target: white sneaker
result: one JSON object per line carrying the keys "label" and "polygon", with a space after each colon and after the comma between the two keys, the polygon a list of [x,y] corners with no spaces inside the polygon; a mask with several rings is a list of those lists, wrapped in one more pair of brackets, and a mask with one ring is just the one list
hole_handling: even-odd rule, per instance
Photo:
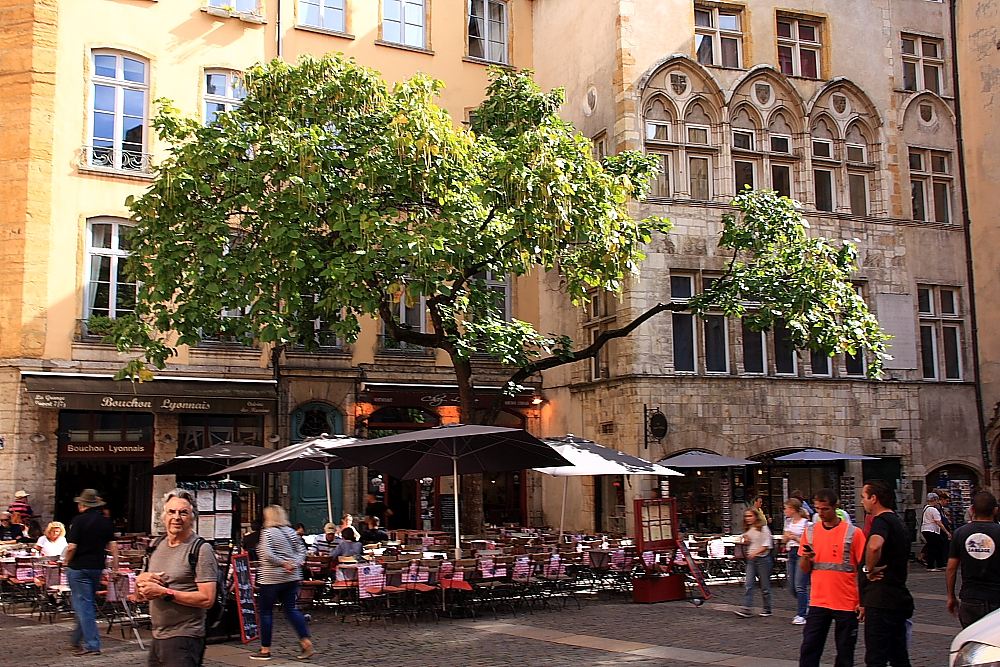
{"label": "white sneaker", "polygon": [[791,622],[794,625],[802,625],[806,624],[807,620],[806,618],[796,615]]}

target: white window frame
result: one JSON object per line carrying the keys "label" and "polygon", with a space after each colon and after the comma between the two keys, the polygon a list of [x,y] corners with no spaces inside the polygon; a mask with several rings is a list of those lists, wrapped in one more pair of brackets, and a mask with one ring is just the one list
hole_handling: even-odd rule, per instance
{"label": "white window frame", "polygon": [[[203,108],[204,112],[204,123],[207,125],[217,120],[214,118],[209,119],[212,114],[231,111],[241,106],[246,95],[239,82],[240,72],[223,68],[208,68],[203,72],[204,90]],[[209,93],[209,76],[225,76],[225,89],[222,94],[215,92]],[[220,105],[224,107],[221,111],[209,112],[209,105]]]}
{"label": "white window frame", "polygon": [[[940,349],[940,359],[944,373],[942,379],[947,382],[961,382],[964,376],[963,369],[962,338],[962,328],[959,323],[945,323],[943,322],[941,326]],[[956,332],[956,352],[958,377],[948,377],[947,372],[947,351],[945,348],[946,340],[943,332],[948,329],[954,329]]]}
{"label": "white window frame", "polygon": [[[825,353],[819,352],[821,353],[811,353],[810,358],[810,375],[814,377],[832,377],[833,366],[835,357],[831,357]],[[826,372],[817,372],[813,363],[814,355],[820,355],[826,358]]]}
{"label": "white window frame", "polygon": [[[428,43],[427,35],[428,27],[427,5],[426,0],[382,0],[382,11],[381,38],[384,42],[425,49]],[[419,40],[408,37],[407,32],[407,26],[419,31]],[[394,30],[398,31],[398,39],[388,34],[386,29],[390,26],[394,26]],[[388,18],[393,13],[399,18]],[[419,23],[412,22],[419,18]]]}
{"label": "white window frame", "polygon": [[[857,164],[867,164],[868,162],[867,158],[868,154],[867,146],[862,144],[847,143],[845,147],[845,161]],[[853,150],[860,150],[862,159],[860,160],[852,160],[849,153]]]}
{"label": "white window frame", "polygon": [[[851,214],[859,216],[867,216],[871,214],[870,187],[870,183],[868,174],[863,172],[853,172],[848,172],[848,190],[849,200],[851,204]],[[854,179],[861,178],[863,183],[861,193],[864,199],[863,206],[863,212],[858,212],[854,210],[854,198],[855,194],[854,187]]]}
{"label": "white window frame", "polygon": [[[86,160],[87,166],[126,172],[149,172],[149,156],[148,152],[149,138],[149,94],[150,64],[148,60],[132,53],[106,49],[96,49],[91,52],[90,64],[91,70],[90,92],[92,97],[89,107],[88,140]],[[124,149],[124,103],[126,91],[142,93],[142,142],[139,151]],[[114,92],[113,124],[111,146],[97,146],[97,142],[106,143],[108,139],[94,136],[95,124],[98,114],[108,114],[107,110],[97,110],[98,98],[97,94],[98,86],[112,88]],[[99,56],[114,56],[116,73],[114,78],[98,75],[96,61]],[[143,82],[125,80],[124,65],[126,59],[141,64],[143,68]]]}
{"label": "white window frame", "polygon": [[861,359],[861,367],[862,369],[860,373],[853,373],[848,370],[848,362],[849,358],[846,352],[843,356],[845,377],[855,378],[856,377],[866,377],[866,371],[867,367],[866,356],[863,350],[858,353]]}
{"label": "white window frame", "polygon": [[774,168],[782,168],[788,170],[788,197],[793,198],[795,197],[795,174],[794,165],[791,163],[772,160],[770,163],[770,170],[768,175],[770,179],[769,185],[772,190],[776,190],[774,175]]}
{"label": "white window frame", "polygon": [[[507,64],[509,59],[509,18],[506,0],[480,0],[485,16],[473,17],[473,9],[475,0],[468,0],[467,11],[467,52],[469,57],[478,60],[503,64]],[[500,28],[496,28],[495,22],[490,19],[491,14],[490,9],[495,6],[500,8],[502,19]],[[472,36],[472,24],[474,19],[478,19],[483,29],[483,34],[477,38]],[[473,39],[478,39],[483,47],[483,56],[472,55]],[[500,58],[493,58],[492,47],[499,44]],[[498,29],[501,33],[498,38],[494,33]]]}
{"label": "white window frame", "polygon": [[[297,20],[298,25],[307,26],[338,33],[347,33],[347,0],[299,0]],[[316,7],[318,20],[313,24],[306,21],[307,13],[306,6]],[[326,20],[326,15],[329,10],[335,17],[339,15],[339,22],[335,25],[327,25]]]}
{"label": "white window frame", "polygon": [[[825,212],[832,212],[836,211],[838,203],[836,170],[833,168],[813,168],[813,182],[815,202],[817,210]],[[818,172],[824,172],[830,174],[831,198],[831,204],[830,209],[820,209],[818,206],[818,200],[817,191],[818,193],[816,174]]]}
{"label": "white window frame", "polygon": [[792,349],[791,357],[792,365],[792,372],[782,372],[778,370],[777,363],[777,345],[778,341],[776,330],[772,330],[773,335],[771,337],[775,347],[775,353],[774,357],[775,367],[775,375],[782,377],[796,377],[799,375],[798,362],[798,355],[795,348]]}
{"label": "white window frame", "polygon": [[[131,252],[120,248],[121,228],[134,228],[134,225],[118,218],[108,217],[99,217],[87,220],[86,233],[86,255],[87,259],[85,267],[86,275],[84,294],[84,309],[83,316],[85,320],[95,315],[93,301],[96,295],[97,283],[93,276],[94,259],[98,257],[110,257],[109,265],[108,312],[106,316],[114,319],[123,314],[133,312],[131,309],[118,312],[117,301],[119,285],[133,285],[132,289],[138,290],[138,283],[119,283],[117,279],[120,264],[126,261]],[[94,247],[93,241],[94,225],[112,225],[111,248]]]}
{"label": "white window frame", "polygon": [[[671,133],[670,121],[647,119],[646,122],[646,133],[645,140],[654,142],[665,141],[670,141]],[[657,129],[662,129],[665,136],[662,138],[655,137]]]}
{"label": "white window frame", "polygon": [[[700,64],[735,69],[744,68],[742,19],[742,11],[731,9],[723,9],[694,5],[695,12],[707,12],[710,16],[711,26],[695,25],[695,58]],[[737,47],[737,64],[723,65],[722,39],[731,39],[736,41]],[[712,44],[712,62],[702,62],[699,57],[698,46],[701,37],[710,39]],[[721,28],[720,15],[735,16],[737,23],[737,30]]]}
{"label": "white window frame", "polygon": [[[710,146],[712,138],[711,127],[706,125],[685,123],[686,129],[685,128],[686,135],[685,137],[687,141],[685,143],[695,146]],[[706,134],[706,138],[705,142],[696,142],[691,140],[691,130],[704,130]]]}
{"label": "white window frame", "polygon": [[733,183],[735,191],[737,195],[741,194],[743,190],[740,186],[736,184],[736,175],[737,163],[749,164],[751,167],[751,190],[755,190],[759,189],[761,184],[758,179],[760,170],[758,162],[752,159],[748,159],[741,157],[734,157],[733,164]]}
{"label": "white window frame", "polygon": [[[911,190],[911,215],[913,220],[934,222],[951,223],[954,218],[954,203],[955,191],[954,178],[952,174],[953,154],[947,151],[941,151],[910,146],[908,150],[907,166],[910,174]],[[913,203],[913,192],[915,183],[920,183],[923,191],[924,217],[919,219]],[[947,187],[948,191],[945,201],[945,220],[938,219],[938,200],[937,189],[938,185]],[[944,157],[946,168],[946,173],[934,171],[934,159],[936,158]],[[920,155],[920,169],[914,169],[911,155]]]}
{"label": "white window frame", "polygon": [[[820,20],[805,20],[779,15],[776,20],[776,28],[778,23],[789,23],[791,27],[791,37],[777,36],[778,47],[790,48],[792,55],[792,72],[782,72],[787,75],[808,78],[814,78],[819,79],[823,78],[823,59],[822,55],[824,23]],[[807,76],[802,73],[802,62],[801,53],[805,49],[816,53],[816,77]],[[816,33],[817,41],[811,42],[800,38],[800,24],[813,27]]]}
{"label": "white window frame", "polygon": [[[686,274],[671,274],[669,277],[671,288],[671,303],[680,303],[685,304],[696,294],[695,289],[694,276]],[[692,296],[690,297],[674,297],[672,291],[672,282],[674,278],[684,279],[688,280],[691,289],[690,292]]]}
{"label": "white window frame", "polygon": [[[790,156],[792,153],[792,137],[789,135],[775,134],[771,134],[768,141],[769,152],[779,155],[785,155]],[[774,149],[774,139],[783,139],[787,141],[788,149],[784,151],[779,151]]]}
{"label": "white window frame", "polygon": [[[836,160],[834,142],[828,139],[812,138],[810,148],[812,157],[823,160]],[[817,154],[816,149],[817,144],[825,144],[829,149],[829,155],[821,155]]]}
{"label": "white window frame", "polygon": [[662,171],[657,176],[651,185],[650,196],[669,198],[672,194],[671,185],[672,181],[670,168],[671,166],[672,153],[655,151],[647,154],[654,155],[659,158]]}
{"label": "white window frame", "polygon": [[[328,329],[324,328],[324,323],[330,320],[325,320],[321,317],[316,318],[308,321],[313,324],[314,335],[314,339],[321,349],[342,349],[345,343],[344,339],[339,336],[335,336],[332,344],[325,344],[321,338],[321,333],[331,331]],[[314,304],[319,303],[322,299],[322,295],[318,294],[302,294],[303,301],[311,299]],[[341,309],[341,318],[345,314]]]}
{"label": "white window frame", "polygon": [[[740,364],[743,370],[744,375],[759,376],[768,376],[769,362],[767,334],[764,331],[756,332],[749,331],[752,334],[760,337],[762,360],[762,371],[750,371],[746,370],[745,352],[741,355]],[[741,321],[741,331],[743,331],[743,325]],[[745,337],[743,345],[745,346]]]}
{"label": "white window frame", "polygon": [[[919,326],[919,335],[921,359],[921,376],[924,381],[938,381],[940,378],[939,359],[937,339],[937,326],[935,322],[924,321],[920,321]],[[932,365],[934,375],[929,377],[925,375],[924,364],[924,358],[925,348],[923,340],[923,330],[925,327],[929,329],[931,334],[930,352],[932,356]]]}
{"label": "white window frame", "polygon": [[487,270],[484,277],[479,278],[473,277],[473,279],[479,279],[483,280],[487,289],[499,292],[498,288],[502,288],[504,293],[503,314],[504,321],[511,321],[512,317],[512,297],[511,282],[509,278],[496,278],[492,271]]}
{"label": "white window frame", "polygon": [[[754,130],[742,128],[732,128],[732,146],[733,150],[742,151],[756,151],[756,134]],[[737,146],[736,141],[736,135],[745,135],[749,137],[749,147],[747,148]]]}
{"label": "white window frame", "polygon": [[705,371],[707,375],[729,375],[731,364],[730,357],[729,324],[728,319],[723,313],[711,312],[706,314],[707,317],[716,316],[722,318],[723,348],[723,352],[725,367],[723,370],[708,370],[708,345],[707,328],[709,323],[708,319],[696,318],[701,320],[702,324],[702,346],[704,351],[705,363]]}
{"label": "white window frame", "polygon": [[218,7],[228,6],[235,7],[235,11],[239,13],[246,13],[259,14],[259,0],[209,0],[209,6]]}
{"label": "white window frame", "polygon": [[685,312],[675,313],[673,315],[685,315],[691,317],[691,328],[692,342],[691,351],[693,366],[693,370],[678,370],[676,367],[676,344],[674,340],[673,316],[671,319],[671,336],[672,340],[671,355],[671,364],[674,365],[674,373],[681,375],[697,375],[699,366],[699,356],[698,352],[699,346],[698,325],[699,318],[691,313]]}
{"label": "white window frame", "polygon": [[[413,351],[423,351],[427,349],[422,346],[406,342],[393,340],[388,332],[383,320],[381,326],[382,341],[381,350],[390,352]],[[400,324],[407,324],[414,328],[414,323],[406,320],[407,312],[404,284],[403,288],[404,293],[400,295],[399,303],[394,304],[395,316]],[[425,297],[421,296],[418,301],[419,306],[418,325],[414,330],[420,333],[426,333],[428,316]]]}
{"label": "white window frame", "polygon": [[[900,51],[904,69],[901,78],[903,90],[914,92],[923,91],[930,91],[940,95],[944,95],[945,85],[944,41],[940,38],[934,38],[908,33],[900,33]],[[925,67],[933,67],[937,69],[938,77],[938,89],[935,90],[927,85]],[[914,87],[907,87],[905,69],[907,63],[915,67]],[[937,47],[938,57],[924,55],[924,42],[933,44]],[[908,54],[903,51],[903,40],[913,40],[916,53]]]}
{"label": "white window frame", "polygon": [[691,199],[695,199],[693,191],[692,182],[693,171],[691,168],[691,160],[700,159],[707,161],[707,191],[707,196],[703,199],[698,197],[697,201],[709,201],[714,197],[713,176],[713,163],[712,156],[708,154],[694,153],[687,153],[687,178],[688,194]]}

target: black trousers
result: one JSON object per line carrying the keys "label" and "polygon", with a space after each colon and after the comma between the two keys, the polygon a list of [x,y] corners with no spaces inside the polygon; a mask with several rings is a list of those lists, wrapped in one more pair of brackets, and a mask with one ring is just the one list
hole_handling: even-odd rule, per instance
{"label": "black trousers", "polygon": [[810,606],[806,624],[803,631],[803,639],[800,652],[799,667],[819,667],[820,662],[831,624],[835,623],[835,640],[837,651],[834,667],[853,667],[859,621],[855,612],[835,610],[821,607]]}
{"label": "black trousers", "polygon": [[926,553],[925,562],[928,568],[941,568],[946,566],[947,562],[947,553],[948,541],[945,534],[926,531],[922,532],[926,542]]}
{"label": "black trousers", "polygon": [[205,649],[205,637],[186,637],[182,636],[165,639],[152,639],[148,656],[148,667],[201,667]]}
{"label": "black trousers", "polygon": [[974,623],[993,611],[1000,609],[1000,603],[972,599],[960,601],[958,616],[963,629]]}
{"label": "black trousers", "polygon": [[908,616],[906,612],[894,610],[866,607],[865,612],[864,630],[866,646],[865,663],[866,667],[911,667],[907,647],[907,632],[906,621]]}

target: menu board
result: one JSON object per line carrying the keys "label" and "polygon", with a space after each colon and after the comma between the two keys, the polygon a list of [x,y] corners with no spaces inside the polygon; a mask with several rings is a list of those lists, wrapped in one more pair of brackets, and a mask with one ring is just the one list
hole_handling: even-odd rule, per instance
{"label": "menu board", "polygon": [[697,562],[693,558],[691,553],[684,541],[680,541],[679,546],[688,567],[695,581],[701,592],[704,599],[710,599],[713,595],[707,585],[704,574]]}
{"label": "menu board", "polygon": [[[441,530],[446,532],[453,533],[455,525],[455,503],[453,494],[440,494],[439,499],[441,514]],[[459,496],[459,511],[461,511],[462,501]]]}
{"label": "menu board", "polygon": [[242,642],[247,643],[258,638],[259,634],[257,609],[254,597],[252,581],[250,575],[249,558],[247,554],[232,555],[231,559],[234,581],[236,588],[236,598],[239,617]]}
{"label": "menu board", "polygon": [[655,499],[634,499],[634,506],[636,525],[637,548],[639,552],[677,547],[678,541],[676,529],[677,523],[676,500],[672,498],[659,498]]}

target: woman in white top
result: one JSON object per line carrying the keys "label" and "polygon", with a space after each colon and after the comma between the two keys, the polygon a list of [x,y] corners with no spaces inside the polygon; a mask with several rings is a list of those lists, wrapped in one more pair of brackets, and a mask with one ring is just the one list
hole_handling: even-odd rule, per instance
{"label": "woman in white top", "polygon": [[744,511],[743,528],[743,542],[746,547],[746,588],[742,608],[734,613],[745,619],[752,616],[751,609],[753,602],[755,580],[759,580],[762,592],[763,610],[759,615],[765,617],[772,616],[771,605],[770,578],[772,567],[771,551],[773,546],[772,536],[761,515],[752,508]]}
{"label": "woman in white top", "polygon": [[810,523],[800,500],[794,497],[784,502],[784,510],[785,516],[783,534],[784,543],[787,551],[787,575],[789,591],[797,601],[797,613],[791,623],[797,625],[805,625],[808,612],[810,575],[801,572],[799,565],[799,546],[804,532]]}
{"label": "woman in white top", "polygon": [[67,546],[66,531],[64,524],[60,522],[53,521],[48,524],[43,535],[39,537],[34,547],[36,550],[40,551],[42,556],[52,558],[56,558],[61,557]]}

